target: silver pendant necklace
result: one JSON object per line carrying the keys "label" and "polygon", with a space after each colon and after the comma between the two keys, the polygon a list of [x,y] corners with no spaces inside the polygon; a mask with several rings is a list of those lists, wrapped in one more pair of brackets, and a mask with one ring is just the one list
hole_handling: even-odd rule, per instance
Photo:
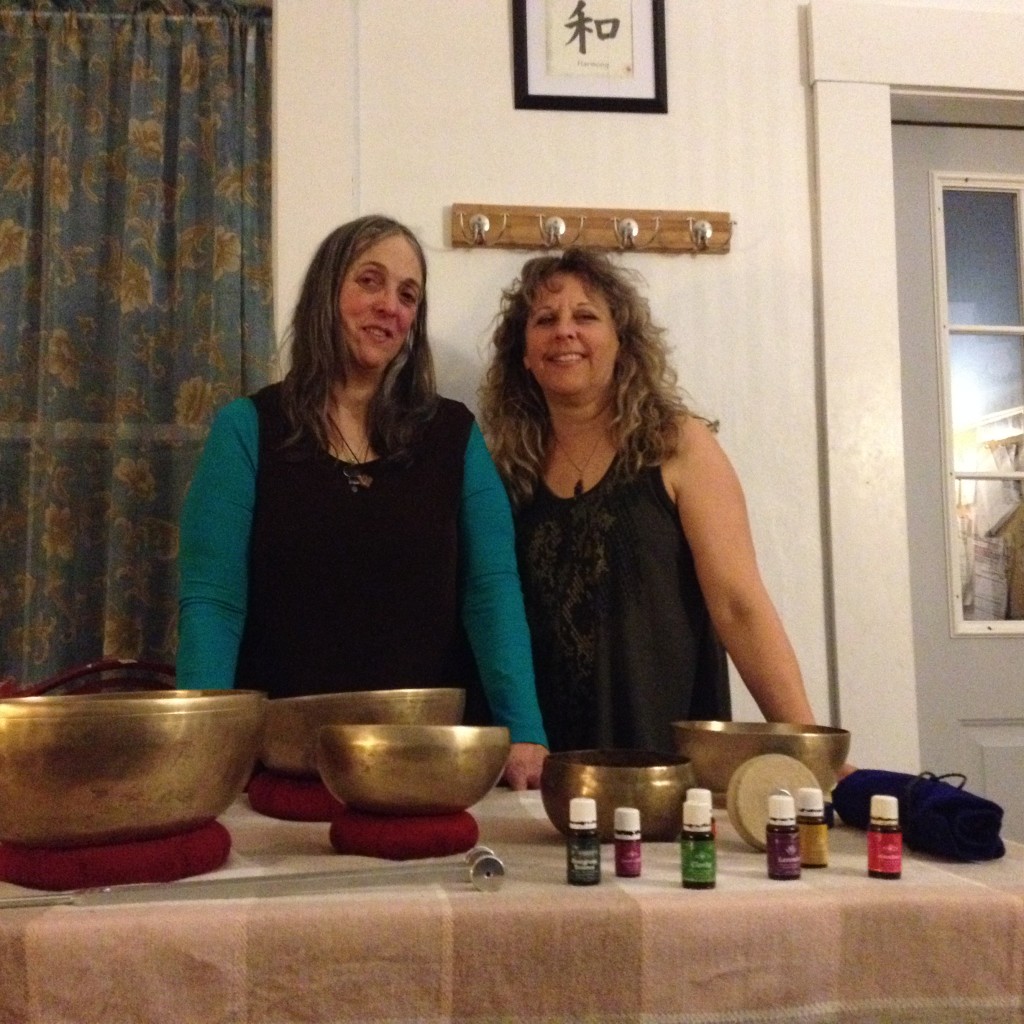
{"label": "silver pendant necklace", "polygon": [[566,458],[577,472],[577,480],[573,488],[573,498],[579,498],[584,492],[584,477],[587,467],[592,459],[601,440],[601,435],[599,435],[586,459],[581,466],[574,460],[556,434],[554,434],[555,443],[561,450]]}
{"label": "silver pendant necklace", "polygon": [[354,494],[360,490],[369,488],[373,482],[372,476],[362,471],[360,467],[365,464],[370,448],[370,444],[367,440],[366,450],[361,460],[335,423],[335,428],[342,443],[354,459],[354,464],[342,462],[342,471],[347,481],[350,491]]}

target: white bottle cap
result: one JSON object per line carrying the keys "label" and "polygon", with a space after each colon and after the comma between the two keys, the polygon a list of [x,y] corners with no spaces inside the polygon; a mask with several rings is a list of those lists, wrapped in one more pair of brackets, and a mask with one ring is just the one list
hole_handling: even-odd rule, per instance
{"label": "white bottle cap", "polygon": [[877,794],[871,797],[870,806],[870,817],[872,821],[889,824],[897,824],[899,819],[899,804],[896,796]]}
{"label": "white bottle cap", "polygon": [[818,788],[812,787],[803,787],[797,790],[796,805],[799,814],[823,814],[824,810],[823,792]]}
{"label": "white bottle cap", "polygon": [[597,829],[597,817],[596,802],[593,798],[583,797],[579,797],[570,799],[569,820],[569,828],[578,830]]}
{"label": "white bottle cap", "polygon": [[685,800],[704,804],[710,808],[712,805],[712,793],[710,789],[693,787],[695,788],[689,788],[686,792]]}
{"label": "white bottle cap", "polygon": [[683,806],[683,826],[695,829],[711,829],[712,812],[710,803],[706,804],[699,800],[686,799]]}
{"label": "white bottle cap", "polygon": [[793,797],[788,794],[771,794],[768,800],[768,824],[783,825],[795,824],[795,805]]}
{"label": "white bottle cap", "polygon": [[614,816],[614,831],[617,837],[628,839],[639,839],[641,835],[641,828],[640,813],[638,809],[633,807],[620,807],[615,809]]}

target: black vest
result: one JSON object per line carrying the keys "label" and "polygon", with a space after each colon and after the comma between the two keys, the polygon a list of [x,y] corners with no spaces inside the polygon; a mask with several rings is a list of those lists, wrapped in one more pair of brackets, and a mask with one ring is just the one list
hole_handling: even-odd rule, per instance
{"label": "black vest", "polygon": [[466,448],[473,419],[465,405],[443,398],[405,461],[380,460],[364,467],[373,484],[353,492],[338,461],[312,444],[280,447],[289,430],[280,406],[280,385],[271,385],[253,396],[259,419],[259,461],[249,559],[248,606],[235,686],[264,690],[272,697],[370,689],[467,684],[476,674],[460,620],[458,519]]}

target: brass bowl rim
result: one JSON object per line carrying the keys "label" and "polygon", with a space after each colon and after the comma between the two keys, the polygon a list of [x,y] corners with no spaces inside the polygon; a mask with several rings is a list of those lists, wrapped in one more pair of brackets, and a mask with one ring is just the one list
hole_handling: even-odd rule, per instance
{"label": "brass bowl rim", "polygon": [[767,735],[818,736],[850,736],[849,730],[838,727],[810,724],[779,722],[765,722],[710,720],[680,720],[670,723],[672,728],[678,731],[743,735]]}
{"label": "brass bowl rim", "polygon": [[[692,763],[692,758],[681,754],[657,751],[626,748],[592,748],[548,753],[544,764],[552,763],[610,770],[622,770],[629,771],[684,767]],[[627,758],[635,758],[646,763],[630,762]]]}
{"label": "brass bowl rim", "polygon": [[231,702],[239,703],[238,698],[246,698],[248,703],[261,703],[267,701],[264,691],[233,689],[116,691],[85,694],[52,694],[0,699],[0,717],[24,719],[40,717],[69,720],[93,714],[102,716],[165,713],[211,712],[218,703],[223,705],[215,710],[228,710],[227,704]]}
{"label": "brass bowl rim", "polygon": [[422,693],[438,694],[443,693],[450,694],[454,693],[465,694],[465,688],[459,687],[404,687],[404,688],[330,692],[289,697],[273,698],[269,703],[275,707],[287,706],[295,707],[328,699],[375,697],[387,695],[398,695],[405,696]]}
{"label": "brass bowl rim", "polygon": [[386,737],[397,737],[405,734],[411,737],[420,736],[430,739],[469,734],[483,735],[504,733],[509,738],[509,729],[504,726],[485,726],[461,724],[446,725],[413,723],[370,723],[366,724],[354,723],[326,723],[320,727],[319,734],[328,731],[343,735],[347,732],[369,732],[382,733]]}

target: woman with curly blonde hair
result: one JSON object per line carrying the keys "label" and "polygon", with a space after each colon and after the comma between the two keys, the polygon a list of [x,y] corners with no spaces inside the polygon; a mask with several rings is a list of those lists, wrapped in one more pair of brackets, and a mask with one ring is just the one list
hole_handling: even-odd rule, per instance
{"label": "woman with curly blonde hair", "polygon": [[503,296],[493,342],[492,358],[481,391],[482,422],[496,463],[513,502],[520,573],[532,638],[538,692],[551,750],[611,747],[673,750],[671,721],[730,717],[727,652],[767,720],[814,722],[795,654],[761,578],[740,483],[709,421],[689,410],[668,359],[663,329],[656,325],[631,273],[603,254],[575,247],[529,260]]}

